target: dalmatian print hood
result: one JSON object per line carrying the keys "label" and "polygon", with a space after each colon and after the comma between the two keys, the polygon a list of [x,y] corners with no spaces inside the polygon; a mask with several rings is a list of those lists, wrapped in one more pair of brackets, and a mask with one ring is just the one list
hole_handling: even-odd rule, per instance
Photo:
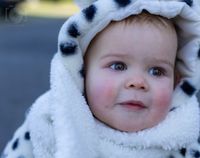
{"label": "dalmatian print hood", "polygon": [[[101,0],[85,0],[83,1],[75,0],[82,10],[80,12],[70,17],[63,25],[60,31],[58,39],[58,50],[52,61],[51,70],[51,89],[40,99],[33,105],[27,118],[34,148],[35,157],[45,158],[50,157],[54,152],[56,158],[66,157],[67,158],[96,158],[99,154],[103,158],[118,158],[125,151],[131,155],[135,154],[137,158],[149,157],[156,158],[156,154],[150,157],[149,150],[152,149],[177,150],[183,147],[189,146],[192,142],[196,141],[199,135],[199,109],[196,94],[200,88],[200,5],[198,0]],[[96,120],[93,116],[86,102],[83,94],[84,90],[84,69],[83,56],[90,42],[96,34],[105,28],[112,20],[117,21],[121,20],[131,15],[141,13],[144,9],[153,14],[160,15],[173,20],[178,29],[178,34],[179,46],[177,58],[177,66],[183,76],[180,82],[176,87],[174,93],[170,111],[165,120],[155,127],[135,133],[131,133],[121,132],[110,128]],[[146,155],[141,156],[142,152],[135,152],[141,149],[148,149]]]}

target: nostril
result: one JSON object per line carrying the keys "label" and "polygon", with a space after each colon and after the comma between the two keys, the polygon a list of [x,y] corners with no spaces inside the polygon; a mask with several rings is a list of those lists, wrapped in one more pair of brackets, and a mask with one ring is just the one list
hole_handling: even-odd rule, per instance
{"label": "nostril", "polygon": [[135,79],[135,78],[131,80],[125,82],[125,85],[124,85],[127,89],[132,88],[140,90],[147,90],[148,88],[147,82],[143,79]]}
{"label": "nostril", "polygon": [[128,86],[131,88],[135,88],[145,90],[146,89],[145,86],[141,85],[137,85],[131,84]]}

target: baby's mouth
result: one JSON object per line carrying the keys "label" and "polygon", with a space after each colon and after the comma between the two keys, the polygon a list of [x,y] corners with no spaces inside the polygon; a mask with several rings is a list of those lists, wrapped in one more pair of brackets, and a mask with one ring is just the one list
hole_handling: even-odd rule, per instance
{"label": "baby's mouth", "polygon": [[141,110],[145,108],[148,108],[144,105],[145,104],[140,101],[129,100],[131,101],[127,101],[119,103],[119,105],[121,105],[123,107],[130,109],[137,110]]}

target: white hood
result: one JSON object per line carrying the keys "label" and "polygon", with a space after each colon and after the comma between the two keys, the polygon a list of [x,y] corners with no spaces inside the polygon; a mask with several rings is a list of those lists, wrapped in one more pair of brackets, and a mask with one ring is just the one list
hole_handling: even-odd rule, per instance
{"label": "white hood", "polygon": [[[116,148],[111,149],[112,144],[130,148],[136,150],[154,148],[162,148],[168,150],[177,150],[190,144],[196,140],[199,134],[199,107],[195,95],[198,91],[200,87],[200,14],[200,10],[197,1],[187,0],[183,1],[179,0],[101,0],[95,1],[90,0],[77,2],[82,6],[88,6],[72,17],[65,22],[60,31],[58,41],[58,51],[52,62],[51,69],[51,88],[43,101],[39,100],[32,108],[28,117],[29,127],[31,131],[31,136],[34,148],[35,157],[48,158],[44,153],[55,153],[55,158],[96,158],[109,148],[117,153]],[[171,106],[171,110],[164,121],[153,128],[134,133],[119,132],[95,120],[86,102],[83,94],[84,90],[84,77],[83,72],[84,68],[83,57],[86,50],[90,42],[96,34],[108,25],[112,20],[119,21],[131,15],[141,13],[144,9],[153,14],[160,15],[173,20],[175,24],[179,29],[178,34],[179,44],[178,57],[178,70],[182,73],[183,77],[175,89]],[[41,105],[43,105],[43,109],[41,112]],[[40,139],[44,137],[49,139]],[[108,148],[102,147],[104,145]]]}

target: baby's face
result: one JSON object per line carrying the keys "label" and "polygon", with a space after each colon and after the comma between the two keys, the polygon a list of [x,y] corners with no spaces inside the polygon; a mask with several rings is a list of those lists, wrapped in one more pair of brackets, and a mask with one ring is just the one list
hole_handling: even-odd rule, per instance
{"label": "baby's face", "polygon": [[86,92],[88,103],[92,112],[96,118],[113,128],[123,131],[131,132],[138,131],[155,126],[164,119],[168,112],[174,87],[174,71],[177,46],[177,38],[175,34],[165,28],[156,28],[156,26],[151,24],[138,24],[134,26],[115,24],[108,27],[95,38],[88,50],[86,58]]}

